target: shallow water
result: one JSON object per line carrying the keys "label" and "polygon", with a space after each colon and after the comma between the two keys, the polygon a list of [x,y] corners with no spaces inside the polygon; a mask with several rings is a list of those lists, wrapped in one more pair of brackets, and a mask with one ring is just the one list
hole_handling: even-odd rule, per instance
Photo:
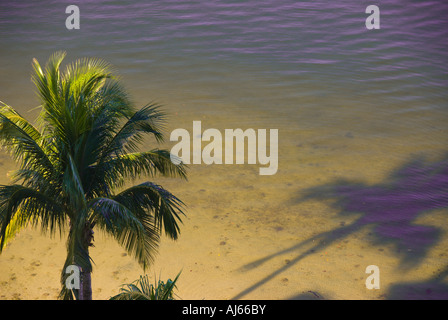
{"label": "shallow water", "polygon": [[[390,1],[381,5],[381,30],[367,30],[365,24],[367,3],[351,0],[337,1],[248,1],[135,1],[131,4],[115,1],[80,1],[81,30],[67,30],[65,8],[71,1],[24,1],[0,4],[0,100],[13,106],[32,120],[37,103],[30,77],[32,57],[43,63],[55,50],[67,50],[67,61],[86,56],[101,57],[113,64],[138,105],[157,100],[171,113],[166,134],[177,127],[192,130],[192,120],[201,120],[203,128],[279,129],[279,169],[275,176],[258,176],[258,165],[192,165],[188,184],[162,180],[189,205],[184,231],[178,243],[167,247],[176,253],[176,246],[186,248],[206,237],[211,239],[204,250],[194,255],[214,277],[229,276],[227,283],[237,283],[226,293],[210,292],[207,297],[304,298],[301,294],[322,280],[320,270],[324,253],[351,244],[350,251],[332,256],[333,265],[324,268],[333,274],[321,288],[331,298],[381,298],[408,294],[400,285],[415,279],[436,286],[431,292],[445,292],[446,286],[432,280],[448,265],[446,229],[448,178],[448,75],[448,6],[442,1]],[[375,296],[363,286],[364,270],[371,263],[386,269],[385,289]],[[227,246],[230,260],[216,269],[209,254]],[[6,171],[12,169],[12,163],[3,152],[0,156],[0,183],[7,183]],[[346,290],[346,271],[338,270],[348,264],[357,272],[357,284]],[[303,267],[308,273],[309,287],[303,285]],[[279,264],[253,263],[264,257]],[[245,275],[263,270],[246,283]],[[169,262],[169,253],[162,251],[160,260]],[[293,277],[300,277],[301,286],[295,285]],[[252,266],[245,271],[237,271],[246,264]],[[179,267],[194,261],[175,262]],[[307,244],[312,253],[305,255]]]}

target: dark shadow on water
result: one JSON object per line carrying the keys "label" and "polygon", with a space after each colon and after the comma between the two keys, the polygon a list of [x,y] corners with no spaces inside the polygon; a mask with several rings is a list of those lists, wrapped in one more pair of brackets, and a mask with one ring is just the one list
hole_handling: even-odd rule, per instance
{"label": "dark shadow on water", "polygon": [[[429,163],[422,158],[414,159],[395,171],[380,184],[370,185],[341,180],[329,185],[318,186],[301,192],[301,196],[294,199],[295,204],[309,200],[331,200],[333,209],[341,216],[346,215],[354,215],[359,217],[354,222],[317,235],[295,245],[243,266],[239,270],[244,272],[257,267],[277,256],[292,252],[298,253],[288,264],[274,271],[248,288],[236,295],[233,299],[239,299],[258,288],[300,261],[309,255],[321,251],[332,244],[366,227],[371,227],[373,239],[371,239],[373,245],[391,244],[400,258],[399,268],[406,270],[414,267],[422,261],[430,248],[441,239],[441,228],[419,224],[414,221],[421,215],[428,213],[434,210],[448,207],[448,155],[441,161]],[[392,296],[400,295],[401,289],[397,286]],[[437,287],[445,291],[446,287]]]}
{"label": "dark shadow on water", "polygon": [[391,287],[386,295],[387,299],[394,300],[448,300],[448,285],[442,281],[447,278],[448,274],[448,266],[446,269],[425,281],[415,282],[411,282],[395,284]]}

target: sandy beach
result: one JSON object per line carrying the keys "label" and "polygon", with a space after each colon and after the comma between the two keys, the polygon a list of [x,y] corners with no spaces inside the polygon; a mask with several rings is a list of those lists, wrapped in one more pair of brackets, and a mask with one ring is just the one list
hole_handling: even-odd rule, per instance
{"label": "sandy beach", "polygon": [[[179,196],[187,205],[180,238],[175,242],[163,237],[154,265],[146,273],[153,279],[173,278],[181,271],[176,293],[180,299],[375,299],[402,298],[408,295],[423,298],[439,297],[446,293],[446,280],[436,278],[445,268],[448,259],[445,246],[447,226],[439,223],[443,218],[443,210],[421,215],[411,223],[440,230],[441,238],[428,246],[424,257],[412,254],[413,247],[404,248],[395,241],[379,241],[374,228],[376,224],[355,226],[357,215],[344,215],[343,206],[339,212],[330,200],[300,200],[301,194],[295,194],[298,185],[289,185],[281,189],[288,166],[272,179],[260,177],[256,166],[214,166],[198,165],[190,167],[189,182],[161,179],[157,182]],[[59,239],[58,235],[53,239],[35,230],[23,230],[8,246],[0,257],[0,299],[56,299],[59,291],[59,277],[65,256],[65,238]],[[97,231],[95,235],[95,247],[91,248],[91,255],[95,263],[92,278],[94,299],[107,299],[118,292],[120,285],[134,281],[144,273],[135,261],[112,239]],[[366,267],[370,265],[377,265],[381,273],[381,287],[377,290],[366,289]],[[326,179],[316,168],[309,177],[322,181]],[[378,173],[372,173],[372,177],[379,177]],[[357,167],[347,165],[353,170]]]}

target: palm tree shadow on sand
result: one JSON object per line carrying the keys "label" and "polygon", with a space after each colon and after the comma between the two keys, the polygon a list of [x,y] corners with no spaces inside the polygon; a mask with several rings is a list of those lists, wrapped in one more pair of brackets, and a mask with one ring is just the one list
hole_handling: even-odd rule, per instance
{"label": "palm tree shadow on sand", "polygon": [[[260,259],[241,267],[239,271],[244,272],[256,268],[277,256],[292,252],[298,252],[297,256],[286,265],[274,271],[265,277],[236,295],[233,299],[239,299],[261,286],[288,269],[309,255],[316,253],[365,227],[371,227],[373,235],[372,245],[391,243],[395,247],[396,253],[400,260],[400,268],[407,270],[421,263],[430,248],[440,240],[442,230],[437,227],[414,223],[418,216],[431,211],[448,207],[448,154],[442,160],[431,163],[426,162],[424,158],[418,158],[410,161],[390,175],[384,182],[374,185],[369,185],[342,180],[337,181],[333,184],[314,187],[304,191],[300,197],[294,199],[295,204],[313,199],[322,200],[333,200],[332,207],[340,215],[355,215],[359,216],[353,223],[316,235],[293,246]],[[393,286],[389,297],[395,299],[405,295],[406,286]],[[437,294],[432,298],[448,297],[448,288],[437,282]],[[447,272],[443,272],[438,277],[428,280],[432,285],[445,276]]]}

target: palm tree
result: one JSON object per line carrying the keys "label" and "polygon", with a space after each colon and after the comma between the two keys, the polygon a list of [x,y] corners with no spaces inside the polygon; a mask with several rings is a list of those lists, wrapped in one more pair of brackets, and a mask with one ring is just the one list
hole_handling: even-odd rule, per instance
{"label": "palm tree", "polygon": [[180,273],[179,273],[174,280],[168,279],[166,283],[160,280],[161,279],[155,281],[155,284],[150,284],[149,280],[148,275],[142,276],[137,280],[132,283],[123,285],[121,289],[120,288],[120,293],[110,298],[110,300],[174,300],[174,290],[176,287],[176,283],[179,277]]}
{"label": "palm tree", "polygon": [[[5,104],[0,105],[0,142],[18,163],[20,168],[12,173],[13,185],[0,185],[0,253],[7,242],[21,229],[29,224],[54,234],[67,234],[67,256],[61,275],[61,299],[92,299],[91,282],[92,261],[89,254],[89,248],[92,244],[94,226],[113,236],[145,270],[153,260],[162,231],[171,239],[177,239],[184,206],[181,200],[157,184],[146,182],[125,189],[126,180],[147,176],[153,177],[157,175],[186,178],[185,166],[172,164],[169,151],[157,149],[141,152],[138,148],[147,136],[152,137],[157,144],[163,141],[162,132],[165,116],[158,105],[152,103],[136,111],[117,77],[113,77],[110,65],[99,59],[80,59],[66,66],[65,71],[59,71],[66,52],[55,52],[49,59],[44,70],[34,58],[32,79],[36,86],[41,110],[35,126],[22,117],[16,110]],[[80,289],[68,289],[64,282],[68,276],[65,271],[69,265],[78,266],[80,271]]]}

